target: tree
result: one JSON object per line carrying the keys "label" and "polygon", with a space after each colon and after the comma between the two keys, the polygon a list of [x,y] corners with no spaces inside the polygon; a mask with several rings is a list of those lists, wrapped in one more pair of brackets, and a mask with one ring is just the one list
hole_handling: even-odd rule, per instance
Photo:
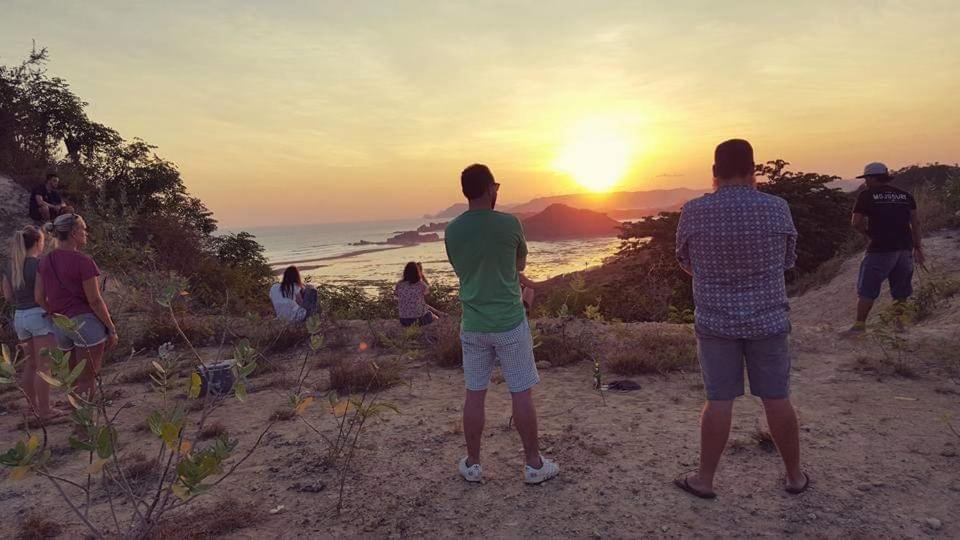
{"label": "tree", "polygon": [[783,198],[788,202],[798,233],[796,270],[787,275],[790,280],[815,270],[819,265],[837,255],[855,234],[849,223],[853,201],[851,196],[836,188],[830,188],[828,184],[841,178],[832,175],[787,171],[788,162],[780,159],[757,165],[757,175],[767,180],[758,184],[758,190]]}

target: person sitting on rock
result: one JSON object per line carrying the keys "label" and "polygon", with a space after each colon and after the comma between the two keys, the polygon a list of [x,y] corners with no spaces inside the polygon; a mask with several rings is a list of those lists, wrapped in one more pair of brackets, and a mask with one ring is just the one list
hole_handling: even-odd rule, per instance
{"label": "person sitting on rock", "polygon": [[292,265],[285,269],[281,282],[272,285],[269,294],[278,319],[288,322],[302,322],[319,311],[319,297],[316,288],[308,285],[304,285],[299,270],[296,266]]}
{"label": "person sitting on rock", "polygon": [[51,222],[57,217],[62,214],[72,213],[67,208],[57,188],[59,187],[59,176],[55,173],[48,173],[44,184],[36,187],[31,191],[30,196],[28,210],[30,216],[34,221],[43,223]]}

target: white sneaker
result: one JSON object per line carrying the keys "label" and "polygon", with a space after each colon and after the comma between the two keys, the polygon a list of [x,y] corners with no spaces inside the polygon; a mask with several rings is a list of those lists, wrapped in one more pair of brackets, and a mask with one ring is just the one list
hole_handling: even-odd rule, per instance
{"label": "white sneaker", "polygon": [[467,464],[467,458],[465,457],[459,461],[459,472],[467,482],[482,482],[482,467],[480,464],[476,464],[469,466]]}
{"label": "white sneaker", "polygon": [[542,466],[538,469],[525,464],[524,473],[524,481],[528,484],[540,484],[557,476],[560,470],[559,465],[554,461],[541,456]]}

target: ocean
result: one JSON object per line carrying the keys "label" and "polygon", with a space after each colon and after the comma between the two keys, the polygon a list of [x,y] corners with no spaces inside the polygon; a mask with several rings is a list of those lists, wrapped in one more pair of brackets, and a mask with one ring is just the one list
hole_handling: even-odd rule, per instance
{"label": "ocean", "polygon": [[[313,281],[341,285],[355,285],[370,289],[383,282],[395,282],[400,279],[404,265],[410,261],[421,261],[429,280],[441,283],[456,284],[456,278],[446,258],[443,242],[429,242],[411,246],[398,247],[383,245],[351,245],[360,241],[383,242],[399,231],[413,230],[431,221],[424,219],[408,220],[364,222],[254,228],[249,230],[264,247],[268,260],[275,269],[281,270],[289,264],[297,264],[305,278],[309,276]],[[542,242],[528,241],[529,254],[526,276],[537,281],[601,264],[604,259],[614,254],[619,246],[619,239],[612,237]]]}

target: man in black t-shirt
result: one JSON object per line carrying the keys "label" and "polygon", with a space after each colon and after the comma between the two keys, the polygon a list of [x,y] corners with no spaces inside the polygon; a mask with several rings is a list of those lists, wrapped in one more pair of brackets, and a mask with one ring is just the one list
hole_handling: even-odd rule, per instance
{"label": "man in black t-shirt", "polygon": [[866,188],[859,193],[853,211],[852,224],[855,229],[868,237],[869,243],[859,272],[856,323],[845,334],[857,334],[865,331],[866,321],[874,302],[879,297],[883,281],[889,281],[891,294],[895,302],[904,302],[912,293],[912,280],[915,263],[924,266],[924,256],[915,199],[908,193],[888,184],[893,178],[883,163],[871,163],[865,167],[864,174],[858,177],[865,180]]}
{"label": "man in black t-shirt", "polygon": [[64,204],[61,196],[57,190],[59,183],[59,176],[55,173],[48,173],[44,184],[35,188],[31,191],[29,203],[29,214],[32,219],[39,222],[50,222],[63,212]]}

